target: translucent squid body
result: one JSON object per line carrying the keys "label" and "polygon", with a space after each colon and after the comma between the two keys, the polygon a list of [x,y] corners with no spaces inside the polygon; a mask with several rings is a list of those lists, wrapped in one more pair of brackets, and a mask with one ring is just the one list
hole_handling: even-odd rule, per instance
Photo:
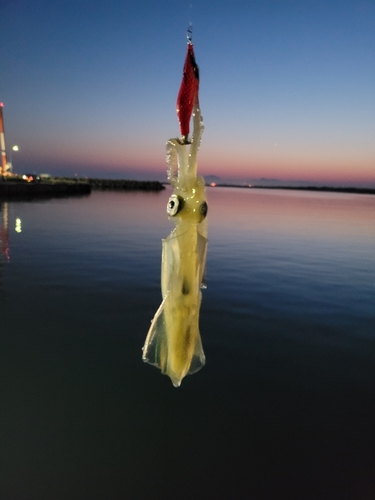
{"label": "translucent squid body", "polygon": [[[143,360],[160,368],[163,373],[169,376],[174,386],[179,387],[183,378],[188,374],[194,373],[204,366],[205,360],[199,329],[199,313],[201,301],[201,290],[205,267],[207,248],[207,226],[206,221],[207,207],[204,178],[197,176],[197,154],[204,128],[200,111],[198,97],[199,75],[194,56],[193,47],[189,39],[183,79],[177,101],[177,112],[180,123],[182,139],[170,139],[167,143],[168,178],[173,188],[173,192],[167,204],[167,211],[169,218],[174,220],[176,226],[169,236],[162,241],[161,289],[163,300],[152,321],[143,349]],[[191,114],[193,114],[193,135],[190,144],[188,137]]]}

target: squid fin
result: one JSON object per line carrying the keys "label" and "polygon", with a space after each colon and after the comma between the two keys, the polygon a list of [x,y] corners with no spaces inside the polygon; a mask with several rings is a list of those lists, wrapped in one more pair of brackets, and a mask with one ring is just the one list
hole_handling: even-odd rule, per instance
{"label": "squid fin", "polygon": [[[168,375],[175,387],[179,387],[183,378],[187,375],[195,373],[203,367],[205,363],[205,357],[199,332],[195,337],[195,342],[194,349],[191,355],[191,359],[186,358],[186,362],[176,363],[176,355],[172,347],[171,351],[168,344],[168,336],[164,310],[166,303],[171,297],[167,294],[156,313],[152,321],[143,349],[143,353],[142,357],[143,361],[155,366],[160,369],[162,373]],[[177,370],[172,369],[174,366],[178,366]]]}
{"label": "squid fin", "polygon": [[144,344],[142,357],[143,361],[155,366],[163,371],[166,365],[167,353],[166,328],[163,309],[166,298],[164,298],[153,319]]}
{"label": "squid fin", "polygon": [[204,353],[200,335],[198,335],[196,343],[195,348],[190,367],[188,374],[190,375],[195,373],[201,369],[205,364],[205,355]]}

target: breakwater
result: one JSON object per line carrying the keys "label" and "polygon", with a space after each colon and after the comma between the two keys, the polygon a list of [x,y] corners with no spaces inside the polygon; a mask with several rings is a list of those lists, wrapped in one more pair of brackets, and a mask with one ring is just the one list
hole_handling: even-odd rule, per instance
{"label": "breakwater", "polygon": [[92,189],[101,190],[132,191],[136,190],[147,191],[159,191],[165,189],[164,185],[157,181],[116,180],[112,179],[65,177],[53,177],[41,179],[35,175],[30,183],[19,176],[7,177],[0,177],[0,198],[26,197],[65,196],[90,194]]}
{"label": "breakwater", "polygon": [[74,182],[52,181],[32,182],[8,180],[0,181],[0,197],[5,198],[30,197],[42,197],[61,196],[84,195],[90,194],[92,189],[90,184],[86,182]]}
{"label": "breakwater", "polygon": [[125,180],[102,179],[98,178],[89,178],[85,180],[90,184],[93,189],[108,190],[131,190],[154,191],[159,191],[165,189],[162,183],[158,181],[147,181]]}

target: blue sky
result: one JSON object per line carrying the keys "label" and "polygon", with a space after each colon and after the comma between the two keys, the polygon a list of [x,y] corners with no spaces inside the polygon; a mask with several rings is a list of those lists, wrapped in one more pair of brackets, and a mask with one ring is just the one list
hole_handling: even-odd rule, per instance
{"label": "blue sky", "polygon": [[179,133],[175,107],[186,49],[186,29],[192,20],[194,47],[201,74],[200,101],[206,127],[199,156],[199,169],[202,174],[250,180],[260,178],[331,184],[375,185],[375,2],[366,0],[306,1],[186,1],[50,0],[2,0],[0,7],[0,101],[4,102],[4,112],[7,147],[17,143],[21,151],[13,154],[14,170],[111,177],[165,179],[165,141]]}

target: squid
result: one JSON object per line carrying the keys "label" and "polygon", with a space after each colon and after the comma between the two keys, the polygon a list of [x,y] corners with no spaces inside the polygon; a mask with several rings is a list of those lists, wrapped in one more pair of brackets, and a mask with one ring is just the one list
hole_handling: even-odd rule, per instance
{"label": "squid", "polygon": [[[171,138],[166,145],[167,177],[174,190],[167,203],[167,212],[169,219],[175,221],[175,227],[169,236],[162,241],[161,287],[162,301],[151,323],[143,349],[143,361],[159,368],[163,374],[169,376],[174,386],[179,387],[183,378],[200,370],[206,363],[199,330],[199,317],[205,268],[207,251],[207,205],[204,178],[197,175],[197,155],[204,127],[199,104],[199,70],[195,60],[193,45],[188,36],[188,44],[181,85],[178,95],[176,109],[180,126],[181,138]],[[189,141],[190,121],[193,115],[193,132]]]}

